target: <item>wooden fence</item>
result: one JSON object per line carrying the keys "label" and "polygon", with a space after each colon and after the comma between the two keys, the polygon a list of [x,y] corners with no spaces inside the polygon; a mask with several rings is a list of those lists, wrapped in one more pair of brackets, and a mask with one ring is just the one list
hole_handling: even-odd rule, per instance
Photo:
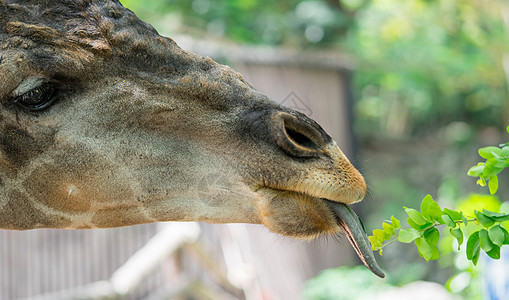
{"label": "wooden fence", "polygon": [[[127,259],[147,242],[157,231],[157,224],[142,225],[115,229],[83,230],[55,230],[45,229],[20,232],[0,230],[0,299],[5,300],[28,298],[38,295],[61,291],[99,281],[107,280]],[[156,273],[146,283],[145,287],[137,292],[133,299],[142,297],[161,284],[162,277]]]}

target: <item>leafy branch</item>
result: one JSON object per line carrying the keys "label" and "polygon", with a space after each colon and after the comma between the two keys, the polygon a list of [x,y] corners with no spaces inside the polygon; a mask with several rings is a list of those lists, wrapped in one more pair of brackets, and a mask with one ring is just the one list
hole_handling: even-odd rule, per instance
{"label": "leafy branch", "polygon": [[[509,213],[494,212],[485,209],[474,211],[474,215],[468,216],[461,211],[457,211],[446,208],[442,210],[438,203],[434,201],[431,195],[426,195],[421,203],[420,210],[404,207],[407,217],[406,222],[410,228],[404,230],[401,226],[401,221],[392,216],[390,220],[382,223],[382,229],[375,229],[369,239],[372,245],[372,250],[377,251],[382,255],[383,248],[396,241],[404,243],[413,243],[417,246],[418,254],[427,261],[439,259],[439,251],[437,245],[440,238],[440,227],[448,228],[448,232],[457,240],[459,251],[464,241],[464,237],[469,236],[466,240],[466,257],[476,265],[482,249],[490,257],[494,259],[500,259],[500,248],[504,245],[509,245],[509,234],[505,227],[503,222],[509,221]],[[488,183],[490,194],[495,194],[498,189],[498,174],[509,166],[509,142],[496,147],[492,146],[479,149],[478,154],[486,160],[470,168],[468,172],[469,176],[479,177],[477,184],[484,186]],[[470,223],[470,229],[466,230]]]}
{"label": "leafy branch", "polygon": [[[504,144],[500,144],[499,147],[492,146],[480,148],[478,151],[479,155],[487,161],[483,162],[479,162],[477,165],[470,168],[467,174],[474,177],[479,177],[477,184],[485,187],[487,181],[490,193],[493,195],[498,191],[498,179],[497,175],[505,168],[509,167],[509,147],[508,142]],[[506,128],[509,134],[509,127]]]}

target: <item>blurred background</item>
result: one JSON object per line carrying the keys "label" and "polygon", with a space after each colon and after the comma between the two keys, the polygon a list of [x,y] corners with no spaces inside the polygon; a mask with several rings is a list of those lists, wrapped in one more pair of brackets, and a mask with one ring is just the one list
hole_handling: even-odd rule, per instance
{"label": "blurred background", "polygon": [[[218,62],[232,66],[258,89],[277,101],[305,113],[323,125],[366,178],[370,191],[364,202],[353,207],[362,218],[369,233],[392,215],[405,220],[403,206],[418,208],[424,195],[430,194],[443,206],[469,212],[475,209],[507,210],[503,200],[509,199],[508,176],[501,176],[498,197],[489,196],[488,190],[475,184],[476,179],[466,175],[467,169],[482,159],[476,154],[479,147],[504,143],[509,139],[505,130],[509,120],[509,2],[502,0],[284,0],[272,1],[250,0],[121,0],[122,4],[157,29],[160,34],[171,37],[184,49],[211,57]],[[417,298],[421,290],[425,299],[498,299],[505,292],[491,292],[489,275],[503,264],[482,257],[478,267],[472,267],[450,238],[440,241],[440,260],[427,263],[419,257],[414,245],[393,243],[377,259],[388,276],[382,281],[360,266],[347,241],[324,239],[310,243],[289,240],[252,225],[214,225],[200,224],[199,246],[181,247],[145,280],[144,287],[129,295],[131,299],[390,299]],[[105,280],[160,230],[159,225],[112,231],[97,231],[100,237],[81,239],[83,246],[106,247],[103,254],[96,253],[95,257],[106,257],[95,275],[66,275],[68,283],[52,283],[51,278],[45,279],[50,288],[18,273],[21,279],[14,284],[0,274],[0,299],[29,298],[52,299],[101,298],[102,293],[60,294],[52,292]],[[30,236],[19,237],[3,231],[4,246],[0,245],[0,261],[25,260],[17,247],[39,247],[47,239]],[[206,178],[203,186],[223,183]],[[194,285],[184,284],[182,278],[191,278]],[[120,234],[128,229],[126,241]],[[74,269],[87,269],[77,264]]]}

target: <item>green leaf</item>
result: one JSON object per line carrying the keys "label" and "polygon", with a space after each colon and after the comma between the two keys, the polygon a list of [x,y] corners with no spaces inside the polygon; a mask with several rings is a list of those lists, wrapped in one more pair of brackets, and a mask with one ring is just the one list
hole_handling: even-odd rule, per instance
{"label": "green leaf", "polygon": [[484,167],[483,173],[482,175],[485,179],[490,177],[499,173],[504,169],[502,168],[496,167],[495,165],[491,164],[486,164],[485,169]]}
{"label": "green leaf", "polygon": [[493,259],[500,259],[500,247],[496,245],[493,245],[493,247],[490,251],[486,252],[488,256],[492,258]]}
{"label": "green leaf", "polygon": [[502,157],[506,157],[509,156],[509,146],[504,146],[501,150],[500,156],[501,155]]}
{"label": "green leaf", "polygon": [[492,219],[495,221],[500,222],[505,221],[509,221],[509,213],[500,213],[494,212],[484,209],[483,210],[483,214]]}
{"label": "green leaf", "polygon": [[501,226],[501,228],[504,233],[504,240],[503,244],[505,245],[509,244],[509,234],[505,228]]}
{"label": "green leaf", "polygon": [[439,255],[438,248],[435,246],[429,245],[424,238],[421,237],[414,240],[415,243],[418,249],[419,255],[425,259],[427,261],[431,260],[438,259]]}
{"label": "green leaf", "polygon": [[431,222],[432,221],[427,212],[429,206],[432,200],[433,202],[432,196],[428,194],[428,195],[425,196],[421,202],[420,208],[422,216],[426,219]]}
{"label": "green leaf", "polygon": [[438,229],[434,227],[432,227],[428,229],[423,233],[424,238],[429,245],[437,245],[438,242],[440,237],[440,234]]}
{"label": "green leaf", "polygon": [[400,230],[398,234],[398,241],[399,241],[403,243],[409,243],[413,241],[421,236],[419,231],[413,228],[409,228],[411,229]]}
{"label": "green leaf", "polygon": [[472,258],[472,263],[475,265],[477,265],[480,255],[480,247],[477,247],[476,249],[476,253],[475,251]]}
{"label": "green leaf", "polygon": [[429,244],[422,238],[418,238],[414,241],[418,249],[418,251],[421,257],[422,257],[427,261],[429,261],[431,259],[432,255],[432,250]]}
{"label": "green leaf", "polygon": [[450,228],[450,232],[452,236],[453,236],[457,239],[458,243],[458,250],[460,250],[460,247],[463,242],[463,234],[462,230],[458,227],[459,228]]}
{"label": "green leaf", "polygon": [[395,231],[394,226],[384,222],[383,224],[382,222],[382,225],[383,231],[391,236],[395,234]]}
{"label": "green leaf", "polygon": [[509,125],[506,129],[507,133],[509,133]]}
{"label": "green leaf", "polygon": [[499,225],[495,225],[489,229],[489,237],[493,244],[494,244],[500,247],[504,244],[505,236],[505,234],[503,228]]}
{"label": "green leaf", "polygon": [[421,212],[424,217],[429,221],[431,222],[440,220],[441,222],[442,211],[439,205],[436,201],[433,200],[432,196],[428,194],[424,198],[421,203]]}
{"label": "green leaf", "polygon": [[444,208],[444,213],[448,215],[453,221],[461,221],[463,216],[461,212],[456,211],[446,208]]}
{"label": "green leaf", "polygon": [[432,256],[430,260],[435,260],[439,258],[439,250],[437,246],[431,245],[430,246],[432,250]]}
{"label": "green leaf", "polygon": [[455,228],[457,225],[451,218],[449,215],[445,214],[442,217],[442,218],[447,225],[452,228]]}
{"label": "green leaf", "polygon": [[416,224],[410,217],[406,219],[406,221],[410,227],[420,230],[424,229],[430,226],[432,224],[428,222],[424,223],[426,224],[420,225]]}
{"label": "green leaf", "polygon": [[485,229],[481,229],[479,232],[479,237],[481,248],[486,252],[487,252],[491,251],[494,245],[491,240],[490,240],[488,231]]}
{"label": "green leaf", "polygon": [[502,157],[506,157],[509,156],[509,146],[504,146],[501,150],[500,154]]}
{"label": "green leaf", "polygon": [[393,216],[392,215],[390,220],[395,230],[397,230],[401,228],[401,224],[400,221]]}
{"label": "green leaf", "polygon": [[490,159],[488,164],[495,168],[505,169],[503,168],[507,167],[507,162],[505,158],[499,158],[495,159]]}
{"label": "green leaf", "polygon": [[488,184],[489,190],[491,195],[493,195],[497,192],[498,188],[498,179],[497,175],[491,175],[488,180]]}
{"label": "green leaf", "polygon": [[373,235],[383,243],[385,240],[389,240],[391,237],[392,236],[383,230],[381,229],[376,229],[373,231]]}
{"label": "green leaf", "polygon": [[406,220],[406,221],[411,228],[417,229],[419,230],[425,228],[425,226],[423,225],[417,225],[409,216]]}
{"label": "green leaf", "polygon": [[413,222],[418,225],[424,225],[427,223],[426,220],[421,213],[420,214],[417,210],[409,208],[405,208],[405,210],[408,215]]}
{"label": "green leaf", "polygon": [[379,250],[379,249],[382,245],[375,236],[369,236],[368,239],[369,240],[371,245],[371,249],[374,251]]}
{"label": "green leaf", "polygon": [[489,147],[484,147],[479,149],[478,152],[480,156],[486,159],[493,158],[494,158],[494,154],[499,155],[500,155],[501,149],[497,147],[493,146],[487,146]]}
{"label": "green leaf", "polygon": [[462,213],[462,220],[466,228],[467,225],[468,227],[468,220],[465,216],[464,217]]}
{"label": "green leaf", "polygon": [[494,224],[494,220],[488,217],[484,214],[476,210],[474,210],[474,213],[476,218],[479,223],[485,227],[489,227]]}
{"label": "green leaf", "polygon": [[467,173],[467,175],[475,177],[481,176],[483,173],[485,166],[483,165],[479,166],[474,166],[469,169]]}
{"label": "green leaf", "polygon": [[466,251],[467,259],[470,260],[476,265],[480,254],[480,246],[479,235],[479,231],[476,231],[470,235],[467,241],[467,247]]}
{"label": "green leaf", "polygon": [[380,245],[383,244],[384,240],[383,234],[379,231],[382,231],[379,229],[375,229],[377,230],[373,230],[373,236],[372,234],[373,239],[372,244],[376,244]]}

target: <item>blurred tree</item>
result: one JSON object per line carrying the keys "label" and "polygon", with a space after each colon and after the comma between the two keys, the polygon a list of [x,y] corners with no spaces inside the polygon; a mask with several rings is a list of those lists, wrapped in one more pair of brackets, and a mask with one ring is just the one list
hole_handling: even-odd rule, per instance
{"label": "blurred tree", "polygon": [[357,106],[359,131],[377,134],[381,132],[391,136],[405,136],[425,129],[442,127],[454,121],[462,121],[476,127],[489,126],[501,126],[507,118],[507,80],[504,68],[505,51],[508,45],[508,37],[501,13],[502,1],[468,1],[454,0],[434,1],[414,0],[408,1],[380,0],[374,1],[358,15],[356,28],[352,32],[348,44],[359,57],[359,67],[355,83],[359,100]]}
{"label": "blurred tree", "polygon": [[156,0],[152,1],[122,0],[123,4],[137,12],[142,17],[163,27],[172,24],[180,32],[203,35],[222,36],[244,43],[290,46],[303,48],[318,47],[350,52],[358,58],[358,66],[354,80],[354,91],[358,99],[356,106],[358,133],[365,135],[381,135],[391,137],[402,137],[445,126],[453,122],[466,122],[475,128],[487,126],[496,126],[500,128],[507,119],[509,57],[506,50],[509,45],[509,5],[502,0],[486,1],[436,0],[282,0],[269,2],[258,0]]}
{"label": "blurred tree", "polygon": [[195,34],[199,31],[203,34],[222,36],[244,43],[277,45],[289,45],[303,47],[316,44],[323,46],[333,43],[339,38],[344,36],[353,25],[356,8],[360,7],[364,0],[352,0],[341,2],[334,0],[310,0],[306,1],[298,0],[286,0],[269,2],[257,0],[195,0],[191,1],[183,0],[155,0],[147,8],[144,2],[133,0],[124,0],[123,4],[144,16],[153,17],[168,13],[176,15],[180,18],[181,24],[179,31]]}

